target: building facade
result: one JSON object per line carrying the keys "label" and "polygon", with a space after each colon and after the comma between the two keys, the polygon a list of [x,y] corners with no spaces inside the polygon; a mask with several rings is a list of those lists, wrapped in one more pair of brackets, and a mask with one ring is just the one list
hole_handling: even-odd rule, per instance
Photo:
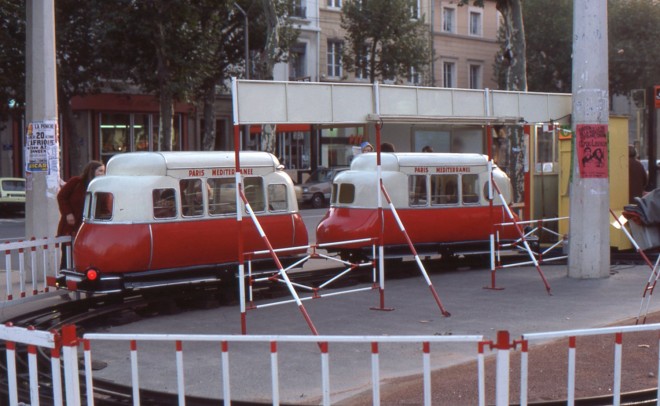
{"label": "building facade", "polygon": [[[408,77],[397,79],[396,84],[464,88],[496,88],[492,66],[499,46],[496,41],[499,19],[494,0],[485,0],[485,7],[458,6],[456,0],[415,0],[410,4],[413,15],[425,22],[433,44],[429,68],[423,72],[412,72]],[[158,151],[163,143],[159,138],[159,114],[158,101],[154,96],[132,93],[108,93],[72,99],[73,124],[79,139],[74,140],[64,129],[61,135],[62,159],[62,175],[65,180],[79,173],[86,162],[92,159],[106,161],[116,154],[134,151]],[[300,34],[297,43],[290,51],[288,62],[275,65],[273,75],[275,80],[293,81],[369,83],[369,79],[357,72],[348,72],[341,59],[346,36],[341,27],[342,0],[296,0],[290,19]],[[289,170],[294,180],[301,181],[302,175],[322,165],[326,167],[348,165],[359,143],[365,140],[373,140],[373,128],[342,126],[330,128],[308,124],[304,125],[267,127],[259,126],[242,129],[241,149],[272,150]],[[0,176],[24,176],[23,145],[26,123],[21,118],[10,121],[0,132]],[[172,146],[174,150],[201,150],[202,111],[192,104],[178,103],[175,107]],[[231,96],[218,94],[215,108],[216,150],[234,149]],[[399,151],[416,150],[415,131],[393,134],[383,132]]]}

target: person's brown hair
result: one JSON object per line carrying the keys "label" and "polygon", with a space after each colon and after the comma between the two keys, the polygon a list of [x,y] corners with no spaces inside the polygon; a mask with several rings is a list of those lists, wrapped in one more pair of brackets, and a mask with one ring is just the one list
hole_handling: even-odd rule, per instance
{"label": "person's brown hair", "polygon": [[93,160],[86,164],[80,176],[83,180],[85,186],[88,186],[91,181],[95,176],[95,172],[99,167],[104,165],[102,162]]}

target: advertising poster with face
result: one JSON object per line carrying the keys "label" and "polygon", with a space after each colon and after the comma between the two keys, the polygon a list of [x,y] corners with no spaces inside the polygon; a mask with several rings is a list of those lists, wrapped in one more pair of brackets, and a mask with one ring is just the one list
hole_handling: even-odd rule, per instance
{"label": "advertising poster with face", "polygon": [[608,145],[607,134],[608,126],[603,124],[578,124],[576,127],[576,144],[580,178],[608,178]]}

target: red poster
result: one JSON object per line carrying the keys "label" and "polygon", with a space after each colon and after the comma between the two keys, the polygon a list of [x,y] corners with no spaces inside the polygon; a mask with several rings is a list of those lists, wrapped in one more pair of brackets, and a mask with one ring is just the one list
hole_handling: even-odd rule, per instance
{"label": "red poster", "polygon": [[580,177],[583,178],[608,178],[608,149],[607,134],[608,126],[603,124],[578,124],[576,127],[576,143]]}

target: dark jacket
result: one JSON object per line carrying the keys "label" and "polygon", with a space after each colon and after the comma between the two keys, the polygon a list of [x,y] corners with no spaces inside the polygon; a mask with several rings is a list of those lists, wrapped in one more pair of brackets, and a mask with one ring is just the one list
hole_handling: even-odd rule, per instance
{"label": "dark jacket", "polygon": [[[57,196],[58,204],[61,217],[58,225],[57,236],[74,235],[82,224],[82,220],[84,205],[86,190],[83,180],[80,176],[74,176],[62,187]],[[72,226],[67,223],[66,216],[71,213],[75,216],[75,224]]]}

